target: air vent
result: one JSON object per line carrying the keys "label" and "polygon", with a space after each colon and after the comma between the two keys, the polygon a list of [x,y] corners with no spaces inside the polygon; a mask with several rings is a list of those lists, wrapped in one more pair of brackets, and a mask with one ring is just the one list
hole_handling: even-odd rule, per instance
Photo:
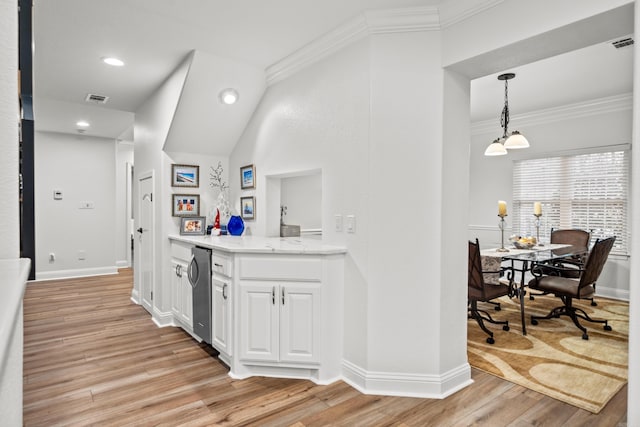
{"label": "air vent", "polygon": [[628,46],[633,45],[634,43],[634,39],[630,37],[626,38],[625,38],[614,41],[612,43],[613,46],[618,49]]}
{"label": "air vent", "polygon": [[85,99],[86,102],[91,102],[99,104],[104,104],[108,101],[109,97],[101,95],[93,94],[87,94],[86,98]]}

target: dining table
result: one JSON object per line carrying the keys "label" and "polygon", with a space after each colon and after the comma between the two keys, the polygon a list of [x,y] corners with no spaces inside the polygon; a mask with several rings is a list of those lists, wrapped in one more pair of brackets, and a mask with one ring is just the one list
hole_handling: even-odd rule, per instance
{"label": "dining table", "polygon": [[[526,249],[520,249],[515,247],[507,247],[505,252],[502,248],[494,248],[481,250],[481,257],[497,258],[501,264],[506,263],[508,264],[502,268],[507,272],[506,277],[509,281],[509,285],[511,290],[509,296],[519,298],[521,316],[522,334],[526,336],[525,311],[525,307],[524,303],[527,283],[526,278],[526,274],[532,270],[537,264],[549,264],[566,259],[584,255],[588,250],[583,247],[578,247],[566,244],[547,244],[545,245],[536,245]],[[519,280],[515,277],[519,273]]]}

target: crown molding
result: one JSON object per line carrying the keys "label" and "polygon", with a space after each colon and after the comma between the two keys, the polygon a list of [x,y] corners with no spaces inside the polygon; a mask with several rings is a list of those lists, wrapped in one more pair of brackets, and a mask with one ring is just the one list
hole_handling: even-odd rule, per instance
{"label": "crown molding", "polygon": [[[618,95],[591,100],[579,103],[570,104],[558,107],[549,108],[511,116],[511,122],[517,122],[518,127],[533,126],[602,114],[631,110],[633,106],[633,96],[631,92],[626,94]],[[471,128],[471,134],[476,135],[501,131],[499,120],[492,119],[472,123]]]}
{"label": "crown molding", "polygon": [[440,24],[443,29],[463,21],[486,10],[494,7],[505,1],[503,0],[473,0],[461,1],[458,0],[454,1],[446,1],[439,7],[440,17]]}
{"label": "crown molding", "polygon": [[266,70],[267,85],[271,85],[285,79],[302,69],[342,49],[348,45],[371,34],[396,33],[405,32],[439,30],[438,8],[432,7],[396,9],[368,11],[357,16],[331,31],[309,43],[286,57],[270,66]]}
{"label": "crown molding", "polygon": [[296,51],[270,66],[266,70],[266,78],[268,86],[280,81],[294,74],[307,66],[336,52],[350,44],[364,37],[368,34],[368,26],[364,15],[360,15],[355,18],[343,24],[335,29],[316,39]]}
{"label": "crown molding", "polygon": [[374,34],[395,33],[417,31],[435,31],[440,30],[439,15],[438,8],[434,7],[418,7],[414,8],[409,8],[382,10],[374,10],[366,11],[364,15],[368,26],[369,33]]}

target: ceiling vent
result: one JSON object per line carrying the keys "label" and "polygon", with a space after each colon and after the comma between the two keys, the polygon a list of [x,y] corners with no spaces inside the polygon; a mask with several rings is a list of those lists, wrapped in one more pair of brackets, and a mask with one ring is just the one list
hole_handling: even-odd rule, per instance
{"label": "ceiling vent", "polygon": [[634,40],[631,36],[626,38],[620,39],[612,42],[612,44],[615,48],[619,49],[624,47],[633,45],[634,44]]}
{"label": "ceiling vent", "polygon": [[87,94],[86,98],[85,99],[86,102],[92,102],[98,104],[104,104],[108,101],[109,97],[101,95],[93,94]]}

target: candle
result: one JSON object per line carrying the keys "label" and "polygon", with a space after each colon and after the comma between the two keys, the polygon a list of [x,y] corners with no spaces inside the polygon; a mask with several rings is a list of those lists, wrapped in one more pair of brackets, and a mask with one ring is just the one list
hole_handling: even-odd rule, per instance
{"label": "candle", "polygon": [[534,215],[536,216],[540,216],[542,215],[542,211],[541,204],[540,202],[534,202]]}
{"label": "candle", "polygon": [[498,215],[502,217],[505,216],[507,216],[507,205],[505,201],[498,201]]}

